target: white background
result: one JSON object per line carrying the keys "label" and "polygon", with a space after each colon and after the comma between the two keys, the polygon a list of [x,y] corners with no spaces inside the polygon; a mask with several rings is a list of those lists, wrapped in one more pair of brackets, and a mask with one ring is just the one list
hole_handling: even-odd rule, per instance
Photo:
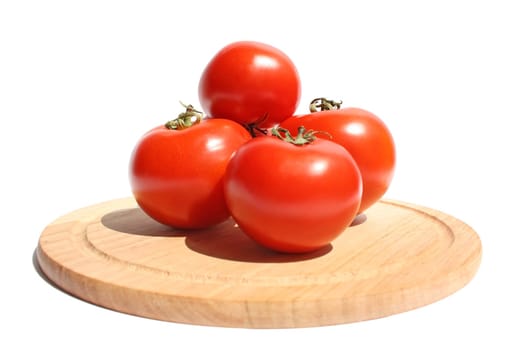
{"label": "white background", "polygon": [[[50,1],[2,1],[0,7],[0,176],[2,210],[0,316],[2,325],[0,348],[27,348],[31,345],[49,349],[140,348],[177,348],[204,347],[234,349],[294,348],[352,348],[445,349],[476,348],[517,349],[518,248],[517,205],[519,171],[517,167],[519,103],[519,14],[515,1],[227,1]],[[291,57],[299,69],[303,90],[299,112],[304,112],[310,99],[321,95],[344,100],[344,106],[359,106],[380,115],[391,129],[397,144],[398,163],[394,181],[386,197],[416,203],[444,211],[470,224],[479,234],[483,243],[483,262],[475,278],[464,289],[441,301],[413,311],[377,320],[339,326],[286,330],[223,329],[161,322],[122,314],[82,302],[50,286],[34,270],[32,256],[42,229],[58,216],[90,204],[130,195],[127,173],[129,155],[140,134],[178,114],[180,101],[198,104],[197,87],[202,68],[217,50],[232,41],[244,39],[262,41],[280,48]]]}

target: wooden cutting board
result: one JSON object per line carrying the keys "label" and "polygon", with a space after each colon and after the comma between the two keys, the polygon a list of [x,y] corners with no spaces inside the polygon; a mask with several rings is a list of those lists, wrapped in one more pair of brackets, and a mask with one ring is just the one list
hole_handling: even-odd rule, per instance
{"label": "wooden cutting board", "polygon": [[354,322],[387,316],[420,307],[442,299],[466,285],[476,273],[481,259],[481,244],[478,235],[468,226],[456,218],[435,210],[395,201],[381,201],[372,207],[329,246],[311,254],[293,255],[274,253],[257,245],[241,232],[232,219],[211,229],[187,232],[173,230],[150,219],[139,209],[131,197],[98,204],[69,213],[51,223],[41,235],[37,249],[37,259],[44,274],[62,289],[82,299],[107,308],[154,319],[193,324],[253,328],[283,328],[317,326]]}

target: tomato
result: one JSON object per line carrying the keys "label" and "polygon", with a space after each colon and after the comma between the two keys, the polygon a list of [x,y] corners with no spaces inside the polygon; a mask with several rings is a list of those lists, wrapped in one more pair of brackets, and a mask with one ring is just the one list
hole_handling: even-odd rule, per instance
{"label": "tomato", "polygon": [[202,108],[208,116],[218,118],[227,118],[243,124],[255,124],[264,128],[270,127],[293,115],[298,105],[301,91],[299,74],[295,66],[289,57],[278,49],[266,44],[248,41],[242,41],[230,44],[219,51],[207,65],[201,76],[199,83],[199,97]]}
{"label": "tomato", "polygon": [[[394,141],[389,130],[382,120],[372,113],[366,110],[358,108],[344,108],[319,111],[305,115],[291,117],[284,121],[280,126],[294,132],[301,124],[307,128],[326,132],[331,136],[331,140],[345,147],[355,160],[362,175],[363,189],[362,200],[358,212],[363,212],[380,199],[387,190],[393,177],[396,158]],[[330,136],[322,134],[322,138],[330,138]]]}
{"label": "tomato", "polygon": [[229,210],[242,231],[258,243],[273,250],[285,253],[298,253],[314,251],[327,245],[347,228],[356,216],[361,197],[362,185],[359,171],[351,155],[341,146],[331,141],[320,139],[301,145],[295,145],[272,136],[265,136],[252,139],[239,148],[229,163],[224,179],[224,193]]}
{"label": "tomato", "polygon": [[237,148],[252,137],[240,124],[224,119],[205,119],[198,124],[179,130],[172,130],[165,126],[159,126],[146,133],[138,142],[131,156],[129,173],[131,186],[135,199],[144,212],[157,221],[173,227],[185,229],[195,229],[207,227],[225,221],[230,215],[225,203],[222,180],[228,161]]}

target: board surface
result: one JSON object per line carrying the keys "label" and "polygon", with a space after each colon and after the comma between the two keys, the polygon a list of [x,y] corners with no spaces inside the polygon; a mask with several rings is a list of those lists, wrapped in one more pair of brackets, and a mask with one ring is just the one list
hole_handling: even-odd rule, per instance
{"label": "board surface", "polygon": [[230,220],[210,229],[187,232],[177,231],[152,220],[139,209],[132,198],[124,198],[93,205],[64,215],[48,225],[41,234],[36,253],[37,260],[44,274],[60,288],[86,301],[124,313],[173,322],[230,327],[263,328],[284,328],[318,326],[354,322],[382,317],[414,309],[442,299],[466,285],[476,273],[481,259],[481,243],[479,237],[468,225],[449,215],[435,210],[397,201],[380,201],[363,214],[330,245],[314,253],[297,255],[275,253],[259,246],[251,240]]}

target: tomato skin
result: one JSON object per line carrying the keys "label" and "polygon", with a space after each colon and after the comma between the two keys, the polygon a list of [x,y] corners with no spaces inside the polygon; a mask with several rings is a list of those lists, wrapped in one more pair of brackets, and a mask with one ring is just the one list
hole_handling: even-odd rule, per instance
{"label": "tomato skin", "polygon": [[[331,135],[331,140],[345,147],[355,160],[362,175],[363,187],[362,201],[359,209],[359,213],[363,212],[380,199],[387,190],[393,178],[396,160],[396,152],[393,138],[389,130],[382,120],[372,113],[363,109],[350,107],[341,109],[321,111],[289,118],[282,123],[280,126],[295,132],[300,125],[304,125],[308,129],[324,131]],[[316,134],[321,138],[330,138],[324,134]]]}
{"label": "tomato skin", "polygon": [[258,42],[246,41],[240,41],[228,45],[219,51],[207,65],[201,76],[199,83],[199,97],[202,108],[208,116],[216,118],[227,118],[243,124],[254,124],[266,116],[266,119],[257,125],[266,128],[270,127],[293,115],[298,105],[301,92],[300,80],[298,72],[294,64],[287,55],[272,46]]}
{"label": "tomato skin", "polygon": [[159,126],[144,134],[133,150],[130,161],[129,175],[132,191],[138,204],[144,212],[157,221],[170,226],[183,229],[195,229],[207,227],[225,221],[230,215],[225,203],[222,180],[228,161],[237,148],[252,137],[240,124],[224,119],[213,120],[202,120],[200,124],[181,130],[171,130],[163,126]]}
{"label": "tomato skin", "polygon": [[258,243],[275,251],[286,253],[300,253],[314,251],[327,245],[347,228],[356,216],[361,196],[362,185],[358,168],[349,153],[342,147],[330,141],[317,139],[309,145],[297,146],[271,136],[266,136],[253,139],[240,147],[229,163],[224,179],[224,192],[229,210],[242,231]]}

